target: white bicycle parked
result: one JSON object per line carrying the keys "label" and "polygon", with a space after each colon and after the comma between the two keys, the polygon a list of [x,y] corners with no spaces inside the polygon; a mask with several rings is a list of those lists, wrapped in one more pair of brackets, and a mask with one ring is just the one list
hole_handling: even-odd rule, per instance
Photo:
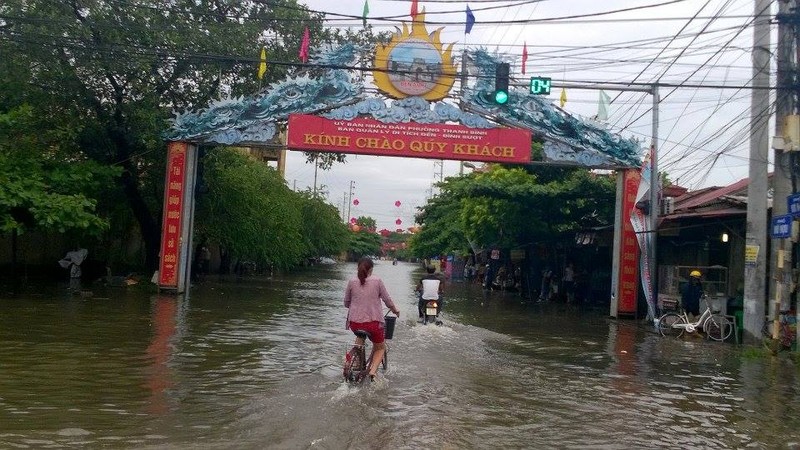
{"label": "white bicycle parked", "polygon": [[658,320],[657,327],[662,336],[673,336],[678,337],[682,336],[684,332],[693,333],[701,331],[707,335],[710,339],[717,341],[726,341],[732,334],[734,325],[732,321],[726,317],[720,314],[712,313],[707,297],[704,294],[703,299],[706,305],[706,309],[695,322],[690,322],[687,314],[685,310],[680,313],[676,312],[669,312],[662,315]]}

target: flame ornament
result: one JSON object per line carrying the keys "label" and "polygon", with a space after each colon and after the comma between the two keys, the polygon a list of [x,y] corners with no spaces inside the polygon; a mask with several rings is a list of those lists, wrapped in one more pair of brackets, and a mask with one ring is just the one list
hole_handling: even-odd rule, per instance
{"label": "flame ornament", "polygon": [[455,81],[456,69],[452,57],[452,42],[445,50],[440,38],[442,27],[429,34],[424,22],[425,13],[421,12],[414,17],[410,29],[405,22],[401,31],[398,27],[389,44],[376,46],[373,75],[375,85],[384,93],[390,97],[398,99],[409,97],[420,97],[429,101],[440,100],[448,94]]}

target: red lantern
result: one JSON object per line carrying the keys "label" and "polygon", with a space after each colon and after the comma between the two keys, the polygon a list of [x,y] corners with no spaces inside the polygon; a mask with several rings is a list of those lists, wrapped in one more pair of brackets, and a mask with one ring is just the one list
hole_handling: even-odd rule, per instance
{"label": "red lantern", "polygon": [[380,234],[385,237],[388,237],[391,233],[391,231],[387,229],[382,229],[381,231],[380,229]]}
{"label": "red lantern", "polygon": [[400,207],[401,206],[401,202],[399,200],[395,202],[395,205],[396,207]]}
{"label": "red lantern", "polygon": [[352,224],[355,224],[357,221],[358,220],[354,217],[353,216],[350,220],[351,225]]}
{"label": "red lantern", "polygon": [[399,218],[395,221],[396,225],[400,225],[402,224],[402,220]]}
{"label": "red lantern", "polygon": [[360,203],[358,199],[354,199],[353,201],[353,205],[357,206]]}

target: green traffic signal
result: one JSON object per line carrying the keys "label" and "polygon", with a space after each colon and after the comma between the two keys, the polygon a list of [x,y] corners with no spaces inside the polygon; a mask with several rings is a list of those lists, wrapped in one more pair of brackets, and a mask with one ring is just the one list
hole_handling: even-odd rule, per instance
{"label": "green traffic signal", "polygon": [[497,104],[506,104],[508,100],[508,91],[499,90],[494,93],[494,102]]}
{"label": "green traffic signal", "polygon": [[509,63],[499,63],[496,67],[495,79],[494,104],[503,105],[507,103],[509,99],[509,79],[510,67]]}

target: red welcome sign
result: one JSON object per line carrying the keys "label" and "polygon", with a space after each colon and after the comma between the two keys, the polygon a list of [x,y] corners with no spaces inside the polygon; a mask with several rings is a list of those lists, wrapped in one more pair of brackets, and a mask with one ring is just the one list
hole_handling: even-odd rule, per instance
{"label": "red welcome sign", "polygon": [[178,276],[177,271],[180,254],[180,235],[182,216],[182,202],[184,191],[186,164],[186,154],[188,147],[187,142],[171,142],[168,146],[166,184],[164,198],[165,212],[162,222],[162,231],[161,254],[159,272],[159,287],[178,288]]}
{"label": "red welcome sign", "polygon": [[531,162],[531,134],[530,130],[507,128],[493,128],[489,129],[471,128],[462,125],[410,123],[384,123],[373,119],[357,118],[350,120],[334,120],[311,115],[293,114],[289,116],[287,147],[294,150],[317,151],[404,157],[525,164]]}

